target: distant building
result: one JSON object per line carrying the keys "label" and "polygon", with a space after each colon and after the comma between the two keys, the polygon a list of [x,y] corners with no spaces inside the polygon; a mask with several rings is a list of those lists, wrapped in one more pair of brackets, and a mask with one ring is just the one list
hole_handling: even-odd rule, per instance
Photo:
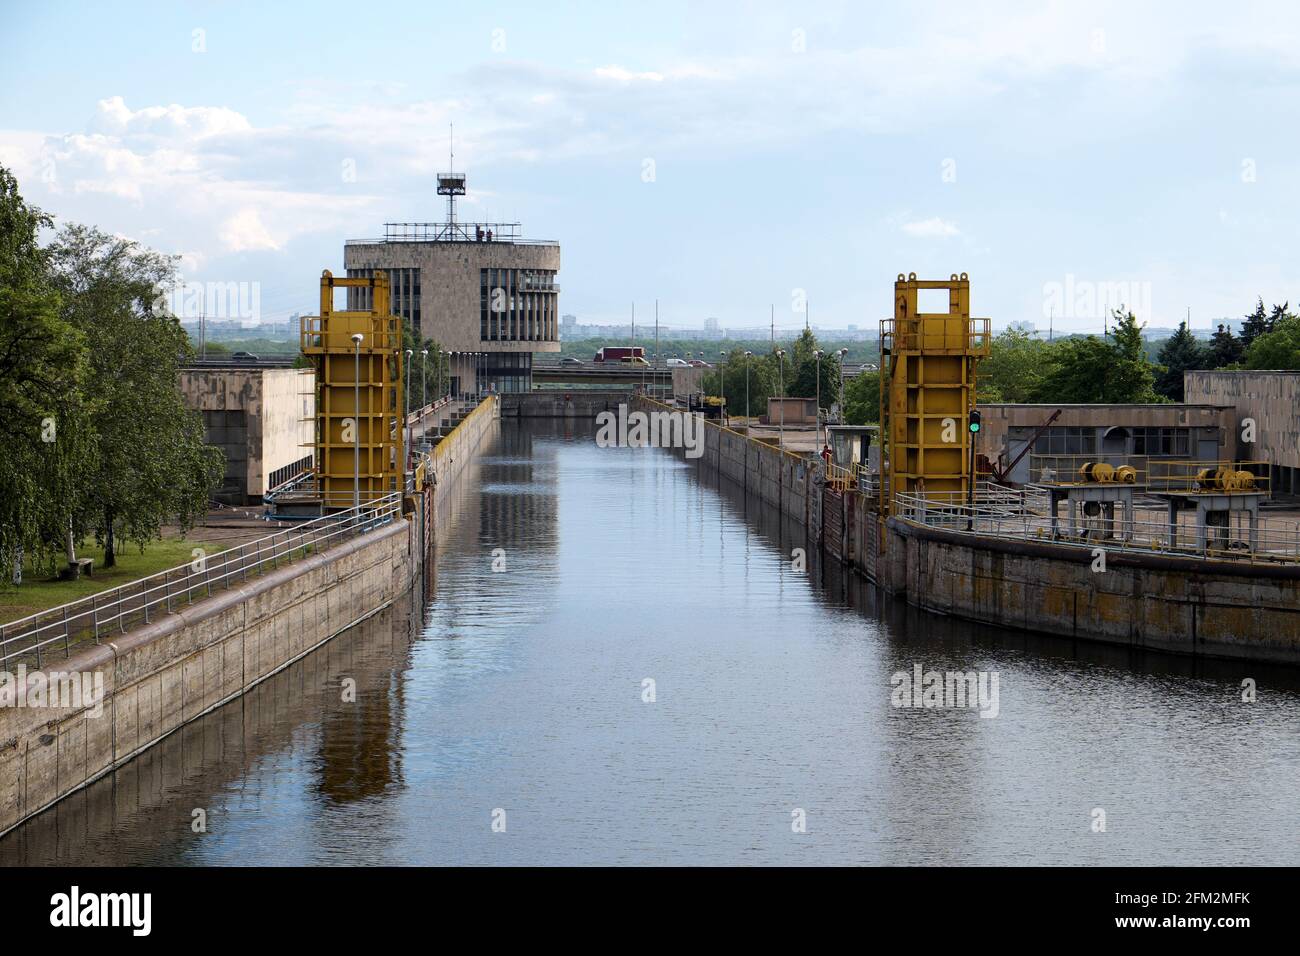
{"label": "distant building", "polygon": [[[558,242],[521,239],[519,223],[464,223],[456,221],[454,197],[465,194],[465,175],[448,173],[438,176],[438,192],[449,197],[447,220],[442,223],[386,223],[383,239],[348,240],[343,255],[348,277],[368,277],[381,270],[389,273],[392,311],[451,353],[451,386],[453,393],[470,394],[492,388],[499,392],[531,390],[533,353],[560,351],[559,287],[555,281],[561,262]],[[349,290],[349,309],[370,307],[361,299],[369,290]]]}

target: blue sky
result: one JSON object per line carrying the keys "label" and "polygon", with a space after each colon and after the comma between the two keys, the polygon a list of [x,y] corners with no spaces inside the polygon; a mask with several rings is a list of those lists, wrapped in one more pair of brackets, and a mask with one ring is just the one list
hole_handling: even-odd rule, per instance
{"label": "blue sky", "polygon": [[468,171],[471,194],[462,218],[520,219],[527,237],[562,241],[561,308],[591,322],[649,319],[657,296],[665,324],[691,327],[714,315],[726,326],[765,326],[773,303],[779,328],[802,327],[801,291],[818,326],[873,326],[890,311],[894,275],[970,273],[976,314],[1064,329],[1099,329],[1104,304],[1119,297],[1154,325],[1176,325],[1190,308],[1194,328],[1248,311],[1255,299],[1300,301],[1295,265],[1300,216],[1296,111],[1300,86],[1300,8],[1283,4],[1115,3],[488,4],[55,3],[7,3],[0,47],[0,162],[15,170],[26,197],[62,219],[85,221],[180,256],[187,281],[258,282],[264,320],[310,310],[320,269],[341,270],[343,240],[379,235],[384,221],[441,219],[433,176],[446,166],[448,122],[457,124],[457,166]]}

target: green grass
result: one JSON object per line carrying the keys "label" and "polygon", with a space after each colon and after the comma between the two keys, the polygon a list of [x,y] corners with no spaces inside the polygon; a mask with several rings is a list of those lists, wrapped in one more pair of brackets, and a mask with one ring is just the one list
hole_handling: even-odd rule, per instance
{"label": "green grass", "polygon": [[78,556],[94,558],[94,576],[73,581],[58,581],[24,567],[24,584],[15,588],[7,575],[0,585],[0,623],[10,622],[40,611],[79,599],[194,560],[191,549],[203,547],[210,556],[224,550],[224,546],[191,539],[167,539],[150,543],[142,554],[134,544],[127,544],[118,551],[116,567],[106,570],[102,569],[103,551],[97,548],[78,551]]}

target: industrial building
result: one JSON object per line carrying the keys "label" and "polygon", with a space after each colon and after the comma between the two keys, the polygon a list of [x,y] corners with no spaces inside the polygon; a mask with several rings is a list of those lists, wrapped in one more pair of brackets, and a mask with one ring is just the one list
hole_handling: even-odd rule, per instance
{"label": "industrial building", "polygon": [[1267,461],[1270,466],[1270,485],[1274,494],[1300,495],[1300,371],[1216,371],[1188,371],[1184,373],[1185,396],[1188,401],[1208,402],[1232,407],[1236,424],[1229,437],[1225,454],[1233,458]]}
{"label": "industrial building", "polygon": [[1214,461],[1233,456],[1230,440],[1237,417],[1230,404],[1188,402],[1177,404],[1037,404],[983,403],[978,406],[983,420],[977,452],[1005,471],[1004,478],[1019,483],[1040,481],[1044,467],[1061,474],[1091,456],[1115,464],[1130,464],[1146,475],[1153,461]]}
{"label": "industrial building", "polygon": [[243,363],[209,361],[180,371],[179,385],[186,406],[202,413],[205,443],[220,448],[227,459],[224,480],[215,497],[220,502],[232,505],[259,503],[265,492],[313,467],[314,376],[310,370]]}
{"label": "industrial building", "polygon": [[[348,278],[369,278],[380,272],[388,273],[392,312],[450,354],[450,392],[456,395],[528,391],[532,386],[533,353],[560,351],[560,318],[556,279],[560,266],[560,247],[556,241],[523,240],[519,223],[457,222],[455,198],[465,194],[465,174],[447,173],[438,175],[438,193],[449,199],[445,222],[385,222],[383,238],[348,240],[343,251]],[[364,289],[350,289],[347,304],[349,311],[373,308]]]}

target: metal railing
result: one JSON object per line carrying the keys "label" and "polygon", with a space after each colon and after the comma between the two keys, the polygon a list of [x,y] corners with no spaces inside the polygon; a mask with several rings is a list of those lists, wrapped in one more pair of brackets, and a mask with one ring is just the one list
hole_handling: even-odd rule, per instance
{"label": "metal railing", "polygon": [[1145,486],[1148,478],[1147,469],[1151,461],[1144,457],[1131,457],[1120,454],[1094,453],[1090,454],[1064,453],[1060,454],[1029,454],[1029,481],[1033,484],[1064,486],[1075,485],[1110,484]]}
{"label": "metal railing", "polygon": [[194,561],[0,626],[0,668],[12,662],[33,660],[41,668],[46,657],[61,651],[65,660],[73,649],[92,640],[98,645],[105,637],[122,633],[174,611],[179,604],[192,604],[197,597],[210,597],[214,588],[230,589],[231,584],[318,552],[402,517],[401,495],[390,494],[357,508],[350,508],[211,555],[197,557]]}
{"label": "metal railing", "polygon": [[[1195,512],[1182,512],[1172,524],[1166,510],[1136,507],[1131,515],[1119,508],[1080,518],[1072,528],[1066,514],[1060,514],[1053,528],[1050,501],[1044,488],[998,489],[994,486],[976,494],[973,506],[958,493],[898,494],[894,496],[894,516],[914,524],[965,533],[984,538],[1014,539],[1091,549],[1101,546],[1108,550],[1269,563],[1300,563],[1300,522],[1258,517],[1251,529],[1248,512],[1234,512],[1227,525],[1206,525],[1203,532],[1197,527]],[[1197,539],[1204,533],[1204,545]]]}

